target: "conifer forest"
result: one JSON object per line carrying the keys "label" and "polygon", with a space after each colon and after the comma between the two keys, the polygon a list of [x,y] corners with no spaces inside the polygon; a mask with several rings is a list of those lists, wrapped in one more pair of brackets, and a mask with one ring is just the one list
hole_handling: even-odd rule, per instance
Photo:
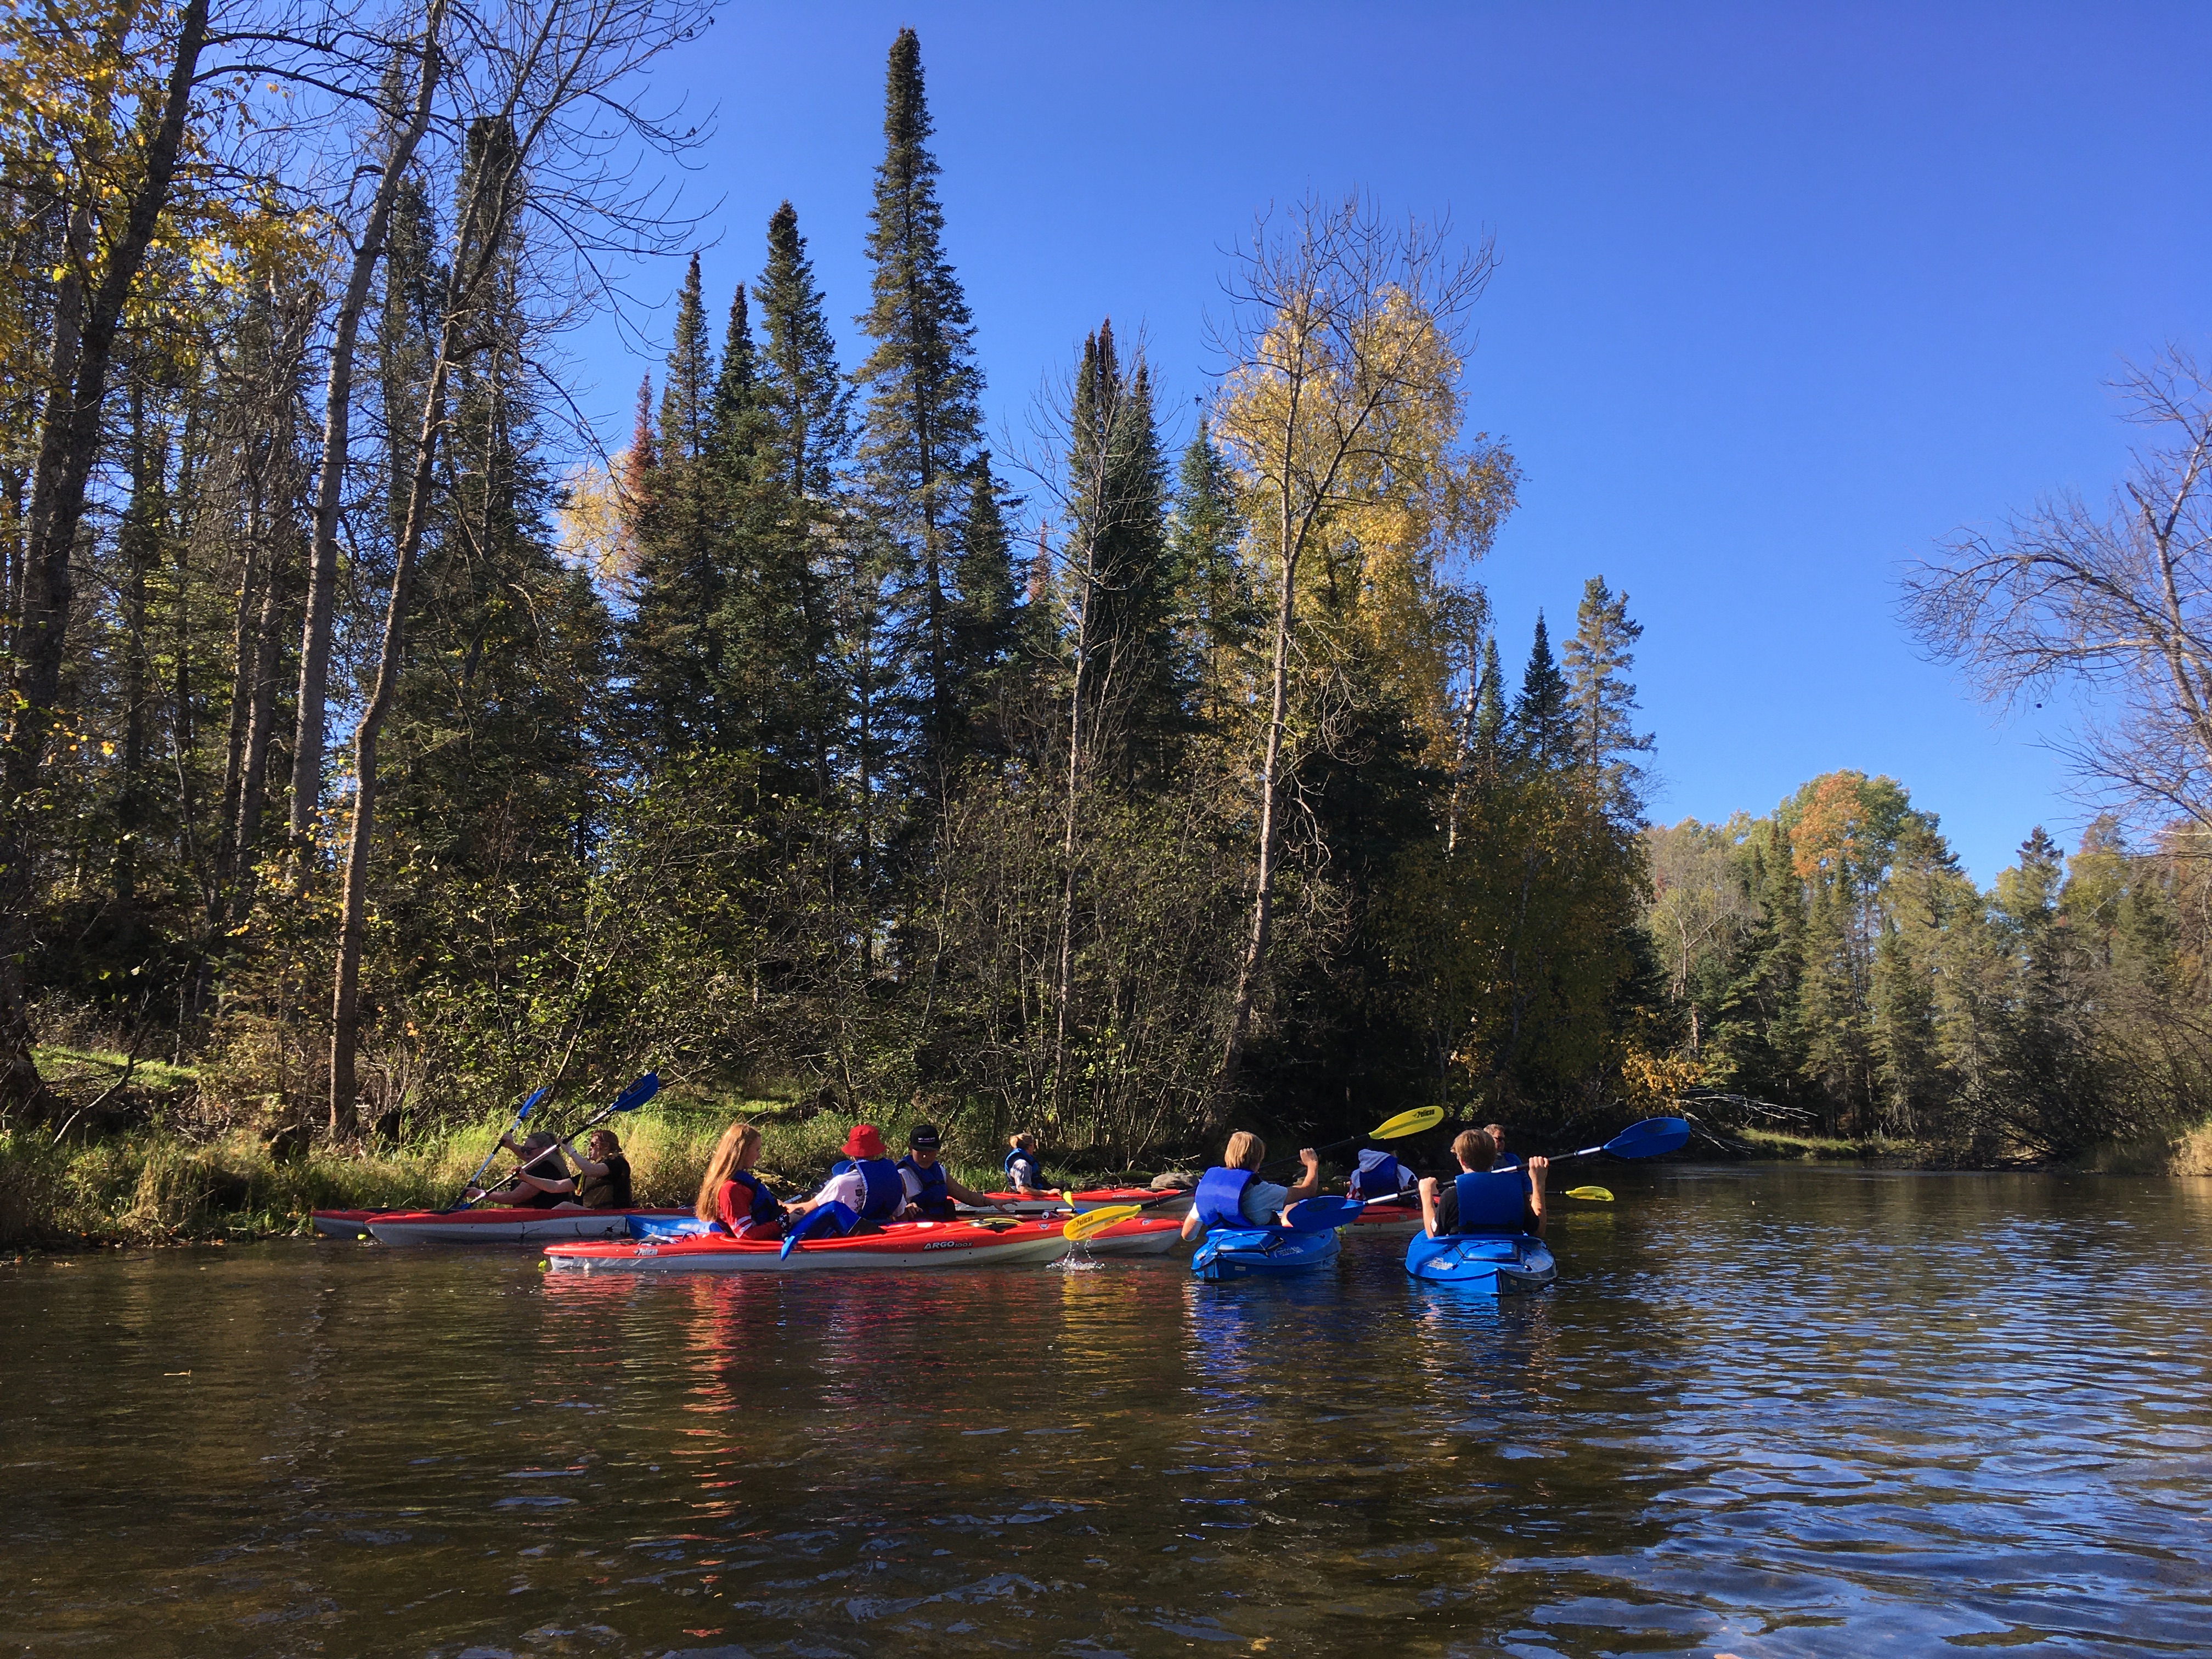
{"label": "conifer forest", "polygon": [[[485,1119],[542,1085],[584,1098],[654,1067],[673,1096],[945,1121],[980,1146],[1026,1127],[1064,1159],[1114,1169],[1192,1156],[1237,1123],[1329,1139],[1427,1102],[1544,1134],[1682,1109],[1722,1140],[1763,1129],[1968,1164],[2075,1158],[2212,1115],[2209,723],[2191,714],[2193,631],[2130,655],[2116,606],[2206,552],[2207,396],[2185,362],[2145,370],[2140,510],[2078,511],[1931,553],[1907,580],[1899,624],[1999,698],[2043,676],[2127,679],[2083,762],[2111,809],[2073,846],[2025,824],[2016,864],[1980,890],[1901,780],[1838,770],[1725,823],[1651,822],[1658,757],[1634,684],[1644,629],[1593,547],[1555,615],[1498,615],[1479,572],[1524,479],[1468,366],[1492,251],[1354,196],[1279,204],[1224,255],[1219,375],[1164,385],[1133,322],[1070,316],[1071,353],[1015,433],[989,427],[972,313],[941,193],[919,39],[888,41],[880,156],[866,222],[823,222],[794,203],[726,237],[755,274],[729,292],[702,283],[697,227],[665,189],[696,133],[655,108],[649,72],[705,21],[697,0],[439,1],[303,9],[63,0],[1,6],[0,663],[0,1114],[15,1139],[172,1134],[368,1146]],[[623,269],[655,357],[620,447],[597,453],[563,337],[622,298]],[[872,283],[856,320],[832,311],[811,249],[863,242]],[[2111,556],[2094,597],[2033,562],[2070,532]],[[59,1070],[63,1051],[115,1055],[102,1080]]]}

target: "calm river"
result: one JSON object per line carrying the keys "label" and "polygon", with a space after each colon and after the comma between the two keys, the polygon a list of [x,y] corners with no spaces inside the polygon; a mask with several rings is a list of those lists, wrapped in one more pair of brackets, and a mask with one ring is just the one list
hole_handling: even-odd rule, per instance
{"label": "calm river", "polygon": [[0,1272],[0,1652],[158,1656],[848,1655],[1268,1653],[1843,1656],[2033,1644],[2060,1654],[2212,1653],[2212,1183],[1804,1170],[1614,1169],[1615,1206],[1577,1206],[1553,1227],[1561,1284],[1504,1304],[1408,1281],[1391,1240],[1354,1240],[1339,1267],[1310,1280],[1199,1286],[1181,1260],[942,1274],[644,1282],[538,1273],[536,1256],[302,1243],[26,1260]]}

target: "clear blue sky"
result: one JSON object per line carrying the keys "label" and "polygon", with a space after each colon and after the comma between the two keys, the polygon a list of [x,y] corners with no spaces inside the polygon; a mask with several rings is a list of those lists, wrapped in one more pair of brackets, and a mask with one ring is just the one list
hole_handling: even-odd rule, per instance
{"label": "clear blue sky", "polygon": [[[1390,210],[1449,215],[1462,234],[1493,235],[1501,266],[1481,309],[1468,388],[1474,423],[1510,441],[1527,474],[1522,504],[1481,568],[1516,671],[1540,605],[1560,629],[1590,573],[1626,589],[1646,629],[1636,674],[1665,782],[1655,817],[1763,811],[1813,775],[1844,766],[1898,777],[1985,883],[2038,821],[2069,840],[2086,814],[2033,723],[2004,723],[1911,649],[1893,619],[1898,568],[1958,526],[1984,526],[2053,488],[2105,494],[2126,454],[2107,380],[2168,338],[2212,349],[2212,5],[1936,7],[1205,4],[730,7],[699,45],[659,67],[653,88],[717,113],[692,185],[712,307],[758,269],[767,216],[793,199],[844,339],[867,294],[861,251],[889,43],[902,23],[921,33],[953,258],[974,307],[994,428],[1018,424],[1037,386],[1102,317],[1145,327],[1173,404],[1210,386],[1203,328],[1231,242],[1269,200],[1362,188]],[[642,361],[602,328],[579,342],[606,437],[619,442]],[[636,284],[648,296],[673,289],[675,265]]]}

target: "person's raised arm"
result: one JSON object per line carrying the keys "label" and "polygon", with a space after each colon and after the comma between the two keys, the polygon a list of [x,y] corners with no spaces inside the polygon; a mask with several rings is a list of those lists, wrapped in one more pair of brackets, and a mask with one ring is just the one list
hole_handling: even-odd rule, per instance
{"label": "person's raised arm", "polygon": [[1545,1201],[1545,1192],[1548,1158],[1539,1155],[1529,1158],[1526,1163],[1529,1188],[1528,1206],[1534,1222],[1534,1231],[1537,1237],[1544,1235],[1547,1214]]}
{"label": "person's raised arm", "polygon": [[1322,1178],[1317,1152],[1312,1148],[1303,1148],[1297,1154],[1304,1167],[1304,1171],[1297,1183],[1290,1188],[1285,1201],[1285,1206],[1315,1196],[1319,1188]]}
{"label": "person's raised arm", "polygon": [[565,1140],[559,1144],[568,1158],[575,1165],[579,1174],[596,1177],[609,1174],[609,1165],[605,1163],[592,1159],[579,1152],[572,1143]]}
{"label": "person's raised arm", "polygon": [[1433,1238],[1438,1236],[1437,1223],[1437,1183],[1435,1177],[1423,1177],[1419,1183],[1423,1223],[1425,1236]]}

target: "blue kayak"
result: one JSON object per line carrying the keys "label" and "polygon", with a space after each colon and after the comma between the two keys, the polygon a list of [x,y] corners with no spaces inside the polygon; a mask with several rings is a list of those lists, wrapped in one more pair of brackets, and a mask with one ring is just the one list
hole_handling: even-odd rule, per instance
{"label": "blue kayak", "polygon": [[1319,1268],[1336,1261],[1340,1250],[1338,1230],[1302,1231],[1273,1226],[1261,1229],[1210,1230],[1193,1255],[1193,1272],[1203,1279],[1212,1281],[1246,1276],[1295,1273]]}
{"label": "blue kayak", "polygon": [[1433,1282],[1458,1284],[1485,1291],[1535,1290],[1554,1282],[1558,1274],[1553,1256],[1541,1240],[1528,1234],[1450,1235],[1433,1238],[1419,1232],[1409,1243],[1405,1261],[1406,1271],[1417,1279]]}

